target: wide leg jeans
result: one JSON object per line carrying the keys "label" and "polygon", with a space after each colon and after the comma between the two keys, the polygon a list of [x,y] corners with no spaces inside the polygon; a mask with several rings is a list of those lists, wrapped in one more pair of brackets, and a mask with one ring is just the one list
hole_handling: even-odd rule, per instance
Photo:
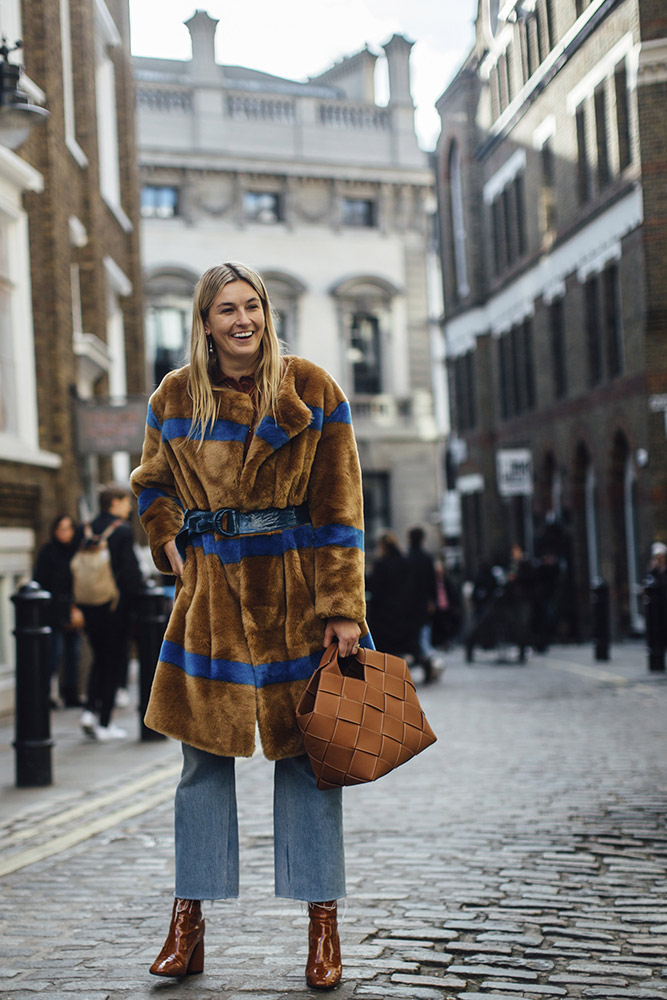
{"label": "wide leg jeans", "polygon": [[[329,901],[345,896],[345,882],[342,807],[342,789],[319,791],[307,756],[300,756],[276,761],[274,767],[274,799],[273,803],[275,890],[277,896],[313,902]],[[217,899],[238,897],[239,891],[239,849],[234,758],[217,756],[183,744],[184,765],[175,798],[175,852],[176,866],[175,897],[191,899]]]}

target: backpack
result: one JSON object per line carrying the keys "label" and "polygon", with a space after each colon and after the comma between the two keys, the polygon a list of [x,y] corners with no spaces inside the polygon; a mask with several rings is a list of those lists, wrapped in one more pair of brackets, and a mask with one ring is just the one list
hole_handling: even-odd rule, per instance
{"label": "backpack", "polygon": [[76,604],[98,606],[111,602],[111,610],[115,609],[119,596],[119,591],[112,571],[109,548],[107,543],[109,537],[121,521],[117,520],[98,536],[94,535],[89,524],[84,526],[84,537],[78,550],[73,557],[70,564],[73,581],[73,596]]}

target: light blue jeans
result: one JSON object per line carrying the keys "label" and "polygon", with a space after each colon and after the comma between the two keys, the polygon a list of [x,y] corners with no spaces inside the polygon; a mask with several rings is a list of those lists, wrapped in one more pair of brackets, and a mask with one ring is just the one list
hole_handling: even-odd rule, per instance
{"label": "light blue jeans", "polygon": [[[300,756],[276,761],[274,771],[274,855],[276,896],[312,902],[330,901],[346,895],[342,813],[342,789],[319,791],[308,757]],[[184,765],[175,798],[175,856],[176,866],[175,897],[191,899],[217,899],[238,897],[239,891],[239,851],[234,758],[217,756],[183,744]]]}

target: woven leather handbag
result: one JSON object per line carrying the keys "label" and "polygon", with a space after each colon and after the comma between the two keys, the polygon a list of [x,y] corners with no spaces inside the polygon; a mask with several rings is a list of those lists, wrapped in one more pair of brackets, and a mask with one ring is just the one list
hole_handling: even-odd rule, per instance
{"label": "woven leather handbag", "polygon": [[396,656],[361,647],[353,657],[339,658],[337,643],[333,643],[325,652],[297,706],[296,718],[320,790],[373,781],[404,763],[437,740],[424,715],[406,661]]}

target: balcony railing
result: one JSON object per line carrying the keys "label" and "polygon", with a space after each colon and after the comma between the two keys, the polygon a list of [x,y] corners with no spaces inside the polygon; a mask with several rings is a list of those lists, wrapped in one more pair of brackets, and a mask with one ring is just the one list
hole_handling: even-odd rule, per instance
{"label": "balcony railing", "polygon": [[227,98],[227,109],[229,118],[235,120],[272,122],[280,124],[290,124],[296,122],[296,113],[295,102],[291,100],[261,97],[244,94],[229,94]]}
{"label": "balcony railing", "polygon": [[186,114],[193,113],[192,91],[180,87],[168,88],[162,87],[158,88],[142,86],[136,89],[136,104],[138,108],[142,108],[154,112],[180,112]]}
{"label": "balcony railing", "polygon": [[390,125],[390,117],[387,109],[365,104],[354,104],[333,101],[319,103],[319,118],[322,125],[329,127],[374,131],[387,130]]}

